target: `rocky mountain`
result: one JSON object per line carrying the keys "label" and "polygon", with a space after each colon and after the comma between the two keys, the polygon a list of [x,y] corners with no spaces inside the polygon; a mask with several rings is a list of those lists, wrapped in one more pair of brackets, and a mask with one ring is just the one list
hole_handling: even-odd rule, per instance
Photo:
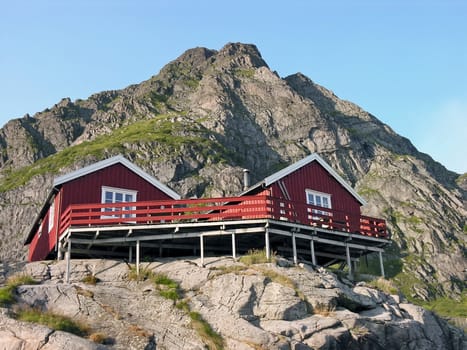
{"label": "rocky mountain", "polygon": [[[19,269],[20,274],[31,276],[38,284],[26,284],[16,287],[15,304],[0,310],[0,347],[6,350],[21,349],[123,349],[156,349],[185,350],[190,349],[283,350],[332,349],[336,350],[377,349],[393,350],[406,349],[429,350],[435,349],[462,350],[467,346],[467,338],[463,332],[420,307],[409,303],[398,295],[391,295],[364,283],[355,285],[321,268],[315,269],[305,263],[295,267],[292,262],[278,257],[276,262],[253,264],[249,261],[237,262],[229,258],[212,257],[206,260],[205,268],[199,266],[200,258],[166,259],[141,265],[141,281],[136,281],[129,266],[122,262],[107,260],[77,260],[72,262],[70,283],[64,283],[66,261],[30,263]],[[99,345],[80,337],[33,323],[22,321],[20,315],[31,309],[40,314],[68,316],[77,324],[86,325],[87,338],[103,344]],[[9,269],[1,277],[15,273]]]}
{"label": "rocky mountain", "polygon": [[[41,112],[8,122],[0,131],[0,243],[2,261],[24,259],[25,253],[22,242],[55,177],[103,158],[121,153],[184,196],[217,196],[238,193],[241,189],[242,168],[250,168],[254,182],[313,152],[318,152],[369,202],[365,209],[367,214],[384,218],[388,221],[394,242],[385,255],[386,271],[410,300],[424,302],[447,296],[460,301],[465,294],[466,270],[466,192],[465,177],[448,170],[427,155],[419,152],[413,145],[375,117],[354,104],[340,99],[331,92],[300,73],[283,78],[269,68],[254,45],[230,43],[218,51],[204,48],[190,49],[164,67],[158,74],[143,82],[120,90],[97,93],[84,100],[72,101],[68,98]],[[360,270],[371,271],[371,256],[369,267],[363,262]]]}

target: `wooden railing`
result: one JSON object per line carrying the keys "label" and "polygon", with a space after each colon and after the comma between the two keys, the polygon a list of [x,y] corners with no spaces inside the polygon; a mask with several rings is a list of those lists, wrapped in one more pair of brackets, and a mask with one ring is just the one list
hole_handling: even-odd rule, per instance
{"label": "wooden railing", "polygon": [[356,233],[377,237],[387,238],[386,224],[384,220],[365,216],[355,215],[326,208],[274,198],[269,196],[244,196],[242,197],[231,197],[196,199],[155,201],[127,203],[97,204],[80,204],[70,205],[63,214],[60,221],[60,235],[69,227],[87,227],[130,224],[153,224],[215,221],[261,219],[266,218],[315,226],[332,230]]}

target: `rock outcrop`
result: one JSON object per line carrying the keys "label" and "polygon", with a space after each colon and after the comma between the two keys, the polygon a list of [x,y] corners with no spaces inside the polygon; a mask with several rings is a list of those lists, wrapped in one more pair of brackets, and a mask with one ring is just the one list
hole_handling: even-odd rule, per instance
{"label": "rock outcrop", "polygon": [[217,196],[237,194],[241,191],[242,168],[249,168],[255,182],[312,152],[317,152],[325,159],[368,200],[367,214],[387,219],[395,243],[386,253],[386,271],[400,285],[407,296],[414,300],[425,301],[446,295],[459,300],[465,288],[467,265],[465,257],[466,199],[465,178],[448,170],[425,154],[419,153],[412,144],[376,118],[351,102],[341,100],[330,91],[299,73],[283,78],[269,68],[254,45],[230,43],[218,51],[201,48],[188,50],[148,80],[122,90],[97,93],[84,100],[72,101],[66,98],[43,112],[10,121],[0,131],[0,251],[3,262],[24,258],[22,243],[33,220],[45,198],[55,176],[121,152],[147,171],[185,196]]}
{"label": "rock outcrop", "polygon": [[[274,263],[246,265],[228,258],[207,258],[205,267],[199,267],[197,258],[167,259],[143,264],[141,271],[152,271],[156,274],[167,276],[179,284],[179,299],[164,298],[161,287],[149,279],[138,282],[129,279],[129,266],[122,262],[106,260],[72,260],[70,283],[64,283],[65,263],[48,261],[28,264],[18,270],[6,272],[28,274],[41,284],[19,286],[16,290],[16,304],[11,309],[27,306],[71,317],[87,324],[92,330],[105,335],[107,345],[98,345],[62,332],[54,332],[45,327],[12,319],[6,309],[0,315],[1,343],[2,349],[101,349],[204,349],[210,340],[192,325],[192,314],[200,315],[221,338],[224,349],[343,349],[443,349],[462,350],[467,346],[467,339],[462,331],[451,326],[428,311],[409,303],[398,295],[389,295],[362,283],[355,285],[321,268],[316,270],[307,265],[280,267]],[[97,278],[97,284],[93,285],[82,282],[90,273]]]}

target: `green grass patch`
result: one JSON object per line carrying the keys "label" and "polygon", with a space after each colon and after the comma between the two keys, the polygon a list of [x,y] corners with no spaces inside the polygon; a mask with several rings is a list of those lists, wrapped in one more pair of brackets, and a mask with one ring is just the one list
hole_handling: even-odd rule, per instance
{"label": "green grass patch", "polygon": [[239,68],[235,69],[234,74],[237,77],[243,78],[247,78],[249,79],[253,78],[255,74],[255,70],[254,69],[250,69]]}
{"label": "green grass patch", "polygon": [[254,250],[249,250],[246,255],[240,257],[239,261],[244,264],[247,265],[259,264],[266,263],[275,262],[275,254],[271,253],[269,259],[268,259],[266,255],[266,251],[264,248],[263,250],[253,249]]}
{"label": "green grass patch", "polygon": [[72,147],[68,147],[62,151],[48,157],[39,160],[33,164],[16,170],[3,171],[4,178],[0,184],[0,193],[22,186],[35,176],[47,173],[56,174],[62,169],[73,164],[77,161],[90,157],[101,159],[107,154],[125,153],[126,148],[132,144],[150,144],[156,156],[165,157],[169,155],[174,157],[182,153],[183,149],[187,148],[200,155],[213,163],[221,163],[232,157],[232,152],[228,151],[223,145],[216,141],[211,131],[205,128],[201,124],[188,120],[175,120],[175,116],[161,115],[151,119],[137,121],[129,125],[118,128],[110,134],[102,135],[91,141],[86,141]]}
{"label": "green grass patch", "polygon": [[16,319],[23,321],[28,322],[36,323],[44,325],[52,329],[57,330],[68,332],[80,336],[86,336],[89,331],[89,327],[66,316],[55,314],[49,311],[42,311],[37,309],[29,308],[19,310],[16,314]]}
{"label": "green grass patch", "polygon": [[201,338],[208,348],[210,350],[219,350],[224,349],[224,342],[222,337],[212,329],[208,322],[206,322],[198,312],[192,311],[188,313],[191,320],[191,327],[199,334]]}
{"label": "green grass patch", "polygon": [[438,298],[430,302],[421,304],[425,308],[445,317],[452,317],[467,318],[467,293],[465,290],[461,296],[461,301],[446,297]]}
{"label": "green grass patch", "polygon": [[131,266],[128,276],[129,280],[140,281],[150,280],[152,282],[156,285],[159,295],[165,298],[176,302],[182,298],[181,291],[178,283],[170,278],[164,274],[160,273],[155,273],[151,270],[147,268],[140,268],[140,272],[139,277],[136,271],[136,266]]}
{"label": "green grass patch", "polygon": [[135,265],[130,265],[130,270],[128,274],[128,279],[131,281],[144,281],[150,279],[154,277],[154,274],[152,270],[145,268],[140,266],[139,273],[139,275]]}
{"label": "green grass patch", "polygon": [[6,285],[0,289],[0,306],[6,306],[13,303],[15,299],[14,295],[17,287],[21,285],[35,284],[39,283],[32,278],[32,277],[28,275],[21,274],[10,277],[6,282]]}
{"label": "green grass patch", "polygon": [[180,288],[178,283],[167,276],[160,273],[152,275],[151,279],[156,285],[159,291],[159,295],[165,298],[176,302],[182,298]]}
{"label": "green grass patch", "polygon": [[387,294],[389,294],[393,295],[398,294],[399,290],[395,284],[391,281],[383,278],[379,278],[368,282],[367,283],[369,286],[380,290]]}
{"label": "green grass patch", "polygon": [[96,285],[99,281],[100,283],[100,279],[96,277],[96,276],[92,274],[88,274],[81,280],[83,283],[91,285]]}
{"label": "green grass patch", "polygon": [[13,303],[15,300],[14,295],[14,291],[15,289],[8,286],[7,286],[0,288],[0,306],[6,306]]}
{"label": "green grass patch", "polygon": [[176,301],[180,299],[180,296],[177,290],[175,289],[163,289],[159,291],[159,295],[167,299],[174,301]]}

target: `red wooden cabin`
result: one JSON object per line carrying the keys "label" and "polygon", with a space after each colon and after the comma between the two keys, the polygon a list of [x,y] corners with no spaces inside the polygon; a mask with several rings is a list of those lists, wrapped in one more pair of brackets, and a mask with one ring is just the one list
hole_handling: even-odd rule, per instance
{"label": "red wooden cabin", "polygon": [[[181,197],[175,192],[145,172],[122,156],[115,156],[75,171],[55,179],[52,190],[49,195],[46,202],[34,222],[24,244],[30,244],[28,260],[33,261],[42,260],[55,255],[60,232],[58,232],[63,214],[70,205],[76,205],[88,203],[120,203],[156,200],[177,200]],[[101,209],[107,214],[106,209],[112,211],[115,207]]]}
{"label": "red wooden cabin", "polygon": [[[362,217],[360,207],[366,204],[365,200],[317,154],[312,154],[267,177],[260,182],[244,191],[241,195],[266,195],[273,198],[272,207],[272,216],[276,219],[312,225],[326,226],[341,231],[365,233],[372,235],[374,223],[366,222],[368,218]],[[382,236],[386,234],[384,225],[384,232],[380,231]]]}

